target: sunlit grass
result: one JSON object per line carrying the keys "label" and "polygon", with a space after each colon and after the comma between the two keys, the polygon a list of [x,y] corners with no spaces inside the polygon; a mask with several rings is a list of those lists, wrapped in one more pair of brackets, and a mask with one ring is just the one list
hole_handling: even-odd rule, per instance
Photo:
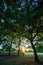
{"label": "sunlit grass", "polygon": [[[24,54],[27,56],[34,56],[34,52],[28,52]],[[43,53],[39,52],[36,53],[40,56],[43,56]]]}

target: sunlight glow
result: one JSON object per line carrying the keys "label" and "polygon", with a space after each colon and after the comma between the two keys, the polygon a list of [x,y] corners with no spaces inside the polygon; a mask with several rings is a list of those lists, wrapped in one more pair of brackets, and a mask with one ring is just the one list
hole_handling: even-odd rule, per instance
{"label": "sunlight glow", "polygon": [[22,49],[21,49],[24,54],[25,54],[26,49],[24,48],[26,47],[22,47]]}

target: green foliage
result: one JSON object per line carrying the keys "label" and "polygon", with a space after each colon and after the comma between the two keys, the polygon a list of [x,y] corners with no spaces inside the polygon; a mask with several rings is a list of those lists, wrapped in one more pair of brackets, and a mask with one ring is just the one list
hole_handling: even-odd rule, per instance
{"label": "green foliage", "polygon": [[[16,42],[18,41],[13,39],[17,39],[15,38],[19,36],[19,37],[23,37],[22,36],[27,38],[31,41],[32,39],[33,41],[36,40],[42,39],[43,38],[42,34],[43,36],[43,8],[41,4],[43,2],[38,1],[36,5],[35,6],[35,1],[33,6],[32,2],[33,4],[33,0],[31,3],[31,0],[30,1],[26,0],[28,1],[24,0],[25,1],[18,0],[14,1],[16,0],[10,0],[12,1],[8,0],[4,1],[6,0],[1,1],[3,0],[1,0],[0,3],[1,7],[0,5],[0,45],[3,41],[2,40],[3,37],[7,36],[10,37],[8,36],[12,37],[12,39]],[[11,44],[9,43],[8,42],[6,46],[6,43],[3,44],[5,44],[4,48],[6,47],[8,49],[12,46],[8,46]],[[41,9],[40,7],[41,5]],[[24,4],[23,5],[23,3],[24,3]],[[5,40],[4,41],[5,43]],[[11,41],[11,40],[10,39],[10,41]]]}

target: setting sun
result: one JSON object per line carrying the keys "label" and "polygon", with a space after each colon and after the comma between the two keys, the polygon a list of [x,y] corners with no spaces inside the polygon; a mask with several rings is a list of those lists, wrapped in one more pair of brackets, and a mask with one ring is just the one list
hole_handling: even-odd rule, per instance
{"label": "setting sun", "polygon": [[21,49],[24,54],[25,54],[26,48],[25,47],[21,47],[23,48]]}

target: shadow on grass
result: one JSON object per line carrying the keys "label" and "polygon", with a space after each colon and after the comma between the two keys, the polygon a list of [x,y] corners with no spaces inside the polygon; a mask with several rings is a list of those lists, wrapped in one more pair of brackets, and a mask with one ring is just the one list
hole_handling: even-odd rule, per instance
{"label": "shadow on grass", "polygon": [[18,56],[20,57],[16,56],[0,56],[0,65],[43,65],[43,63],[35,63],[35,62],[32,58],[32,61],[29,56],[29,58],[24,56]]}

